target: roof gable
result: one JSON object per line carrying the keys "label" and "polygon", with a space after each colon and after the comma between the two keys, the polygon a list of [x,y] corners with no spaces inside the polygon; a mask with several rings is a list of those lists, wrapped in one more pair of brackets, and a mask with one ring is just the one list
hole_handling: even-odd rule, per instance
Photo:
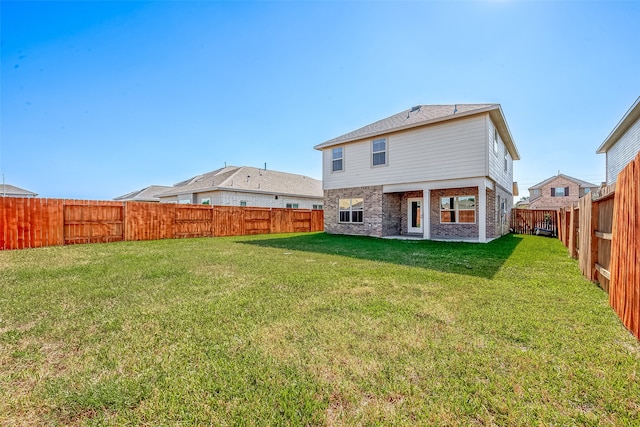
{"label": "roof gable", "polygon": [[11,185],[7,184],[0,184],[0,196],[4,195],[8,195],[22,197],[20,196],[29,197],[35,197],[39,194]]}
{"label": "roof gable", "polygon": [[514,160],[519,160],[519,155],[512,138],[499,104],[455,104],[451,105],[419,105],[370,124],[317,145],[313,148],[320,150],[336,145],[352,142],[394,132],[442,122],[482,113],[489,113],[492,119],[498,128],[501,136]]}
{"label": "roof gable", "polygon": [[592,188],[599,187],[598,185],[594,184],[566,175],[562,174],[558,174],[547,179],[529,188],[529,190],[533,189],[537,189],[541,188],[556,179],[561,178],[571,181],[575,183],[582,188]]}

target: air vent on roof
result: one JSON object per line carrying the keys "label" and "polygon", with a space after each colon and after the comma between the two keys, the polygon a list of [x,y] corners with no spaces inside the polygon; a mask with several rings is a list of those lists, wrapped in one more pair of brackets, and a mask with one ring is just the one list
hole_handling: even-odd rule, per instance
{"label": "air vent on roof", "polygon": [[419,105],[417,106],[415,106],[411,108],[410,112],[412,113],[420,110],[421,106]]}

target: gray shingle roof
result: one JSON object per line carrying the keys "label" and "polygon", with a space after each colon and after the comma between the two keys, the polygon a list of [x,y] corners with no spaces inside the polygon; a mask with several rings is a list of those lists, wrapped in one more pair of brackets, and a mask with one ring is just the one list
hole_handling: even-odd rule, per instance
{"label": "gray shingle roof", "polygon": [[240,167],[232,166],[227,167],[203,174],[178,183],[159,194],[160,197],[199,192],[223,190],[300,196],[307,197],[323,198],[322,182],[307,176],[244,166]]}
{"label": "gray shingle roof", "polygon": [[315,149],[320,150],[332,146],[412,128],[459,118],[485,112],[489,112],[499,131],[501,136],[514,160],[519,160],[520,158],[501,110],[500,104],[452,104],[450,105],[419,105],[406,110],[353,131],[316,145]]}
{"label": "gray shingle roof", "polygon": [[115,198],[112,200],[121,201],[148,201],[159,202],[160,199],[157,196],[157,194],[167,189],[172,188],[168,186],[153,185],[143,189],[131,192],[127,194]]}
{"label": "gray shingle roof", "polygon": [[39,194],[8,184],[4,184],[0,183],[0,196],[19,197],[35,197]]}

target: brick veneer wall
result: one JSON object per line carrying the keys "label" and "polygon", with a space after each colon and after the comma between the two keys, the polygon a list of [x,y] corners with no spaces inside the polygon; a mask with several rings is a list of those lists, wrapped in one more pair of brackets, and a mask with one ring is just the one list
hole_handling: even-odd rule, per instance
{"label": "brick veneer wall", "polygon": [[404,217],[402,213],[403,199],[403,195],[400,193],[388,193],[383,195],[383,200],[382,236],[394,236],[402,234],[402,222]]}
{"label": "brick veneer wall", "polygon": [[[464,188],[457,188],[437,190],[432,190],[430,197],[430,214],[431,238],[477,238],[479,234],[478,219],[478,208],[477,204],[478,198],[478,187],[466,187]],[[440,197],[463,196],[468,196],[476,196],[476,222],[473,224],[440,224]]]}
{"label": "brick veneer wall", "polygon": [[[401,226],[402,234],[408,234],[408,198],[423,198],[423,191],[414,191],[412,192],[401,193],[401,214],[400,212],[401,220]],[[427,216],[423,213],[423,221],[427,220]],[[424,210],[424,201],[422,207]]]}
{"label": "brick veneer wall", "polygon": [[[513,203],[513,196],[507,190],[496,184],[495,186],[495,190],[487,190],[486,205],[487,219],[486,223],[487,237],[492,238],[496,238],[508,233],[510,228],[510,223],[511,211]],[[498,196],[500,201],[504,200],[506,204],[506,213],[504,217],[504,225],[501,221],[501,214],[500,207],[498,203]]]}
{"label": "brick veneer wall", "polygon": [[497,195],[495,190],[487,189],[486,200],[486,230],[488,238],[494,238],[500,236],[500,220],[498,212],[499,208],[498,204]]}
{"label": "brick veneer wall", "polygon": [[[389,214],[383,215],[383,206],[393,204],[393,198],[385,198],[382,192],[382,186],[368,186],[364,187],[358,187],[328,190],[324,190],[324,228],[327,233],[332,234],[336,234],[359,235],[381,237],[384,235],[383,218]],[[363,223],[339,223],[339,211],[338,207],[340,198],[363,198],[364,207],[363,218]],[[388,228],[392,226],[392,224],[385,227]]]}

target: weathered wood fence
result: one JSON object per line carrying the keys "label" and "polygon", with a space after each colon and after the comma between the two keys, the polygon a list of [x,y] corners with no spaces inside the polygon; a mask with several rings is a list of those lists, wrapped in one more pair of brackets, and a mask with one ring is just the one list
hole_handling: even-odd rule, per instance
{"label": "weathered wood fence", "polygon": [[323,231],[323,210],[317,210],[170,204],[140,202],[128,202],[0,197],[0,250],[31,248],[74,244],[140,240],[148,240],[195,237],[236,236],[241,235]]}
{"label": "weathered wood fence", "polygon": [[557,225],[557,210],[546,210],[516,209],[512,209],[511,214],[511,227],[514,233],[521,234],[535,234],[537,229],[550,230],[553,235],[557,235],[558,230]]}
{"label": "weathered wood fence", "polygon": [[610,304],[630,331],[640,340],[640,154],[618,175],[616,183],[602,189],[596,194],[590,193],[580,199],[578,206],[573,206],[561,209],[558,213],[558,236],[568,249],[571,256],[578,259],[581,273],[590,280],[598,283],[609,295]]}

